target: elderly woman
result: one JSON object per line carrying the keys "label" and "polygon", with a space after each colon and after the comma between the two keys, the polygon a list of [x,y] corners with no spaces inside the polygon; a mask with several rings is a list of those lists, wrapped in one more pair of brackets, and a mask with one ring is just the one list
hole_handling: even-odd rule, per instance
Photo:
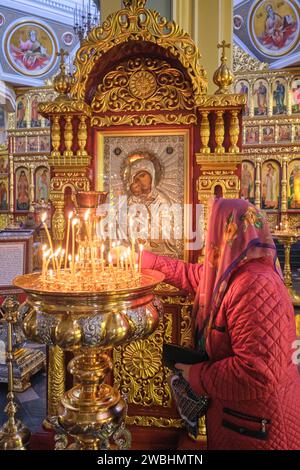
{"label": "elderly woman", "polygon": [[207,415],[208,449],[254,450],[265,449],[297,450],[300,445],[300,380],[297,367],[292,360],[292,345],[296,338],[293,306],[283,282],[280,269],[276,263],[276,250],[267,224],[260,212],[245,200],[226,200],[221,198],[214,201],[211,211],[206,242],[204,266],[190,264],[145,252],[142,267],[159,270],[165,274],[167,282],[196,295],[194,311],[196,347],[206,351],[209,360],[192,366],[176,364],[197,395],[206,395],[210,399]]}

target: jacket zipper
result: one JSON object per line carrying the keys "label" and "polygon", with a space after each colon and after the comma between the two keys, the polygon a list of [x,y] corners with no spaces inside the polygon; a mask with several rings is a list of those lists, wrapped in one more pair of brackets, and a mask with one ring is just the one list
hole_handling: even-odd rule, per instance
{"label": "jacket zipper", "polygon": [[271,424],[271,420],[264,418],[259,417],[246,414],[227,408],[223,408],[223,412],[232,416],[240,418],[245,420],[248,421],[256,422],[261,424],[261,431],[266,434],[266,426],[267,424]]}

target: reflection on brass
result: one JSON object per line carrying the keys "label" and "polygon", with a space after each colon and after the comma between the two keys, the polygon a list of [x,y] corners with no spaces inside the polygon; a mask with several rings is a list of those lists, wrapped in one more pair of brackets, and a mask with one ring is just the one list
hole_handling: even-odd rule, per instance
{"label": "reflection on brass", "polygon": [[[164,276],[157,271],[145,270],[142,274],[142,282],[138,288],[130,288],[119,291],[91,292],[75,292],[65,293],[55,290],[55,286],[39,289],[41,282],[41,274],[37,273],[17,277],[14,281],[14,286],[26,292],[30,309],[23,322],[25,335],[32,340],[51,346],[58,346],[75,354],[68,367],[70,372],[76,379],[77,385],[64,394],[58,407],[58,417],[49,417],[49,422],[59,434],[72,436],[74,443],[68,448],[79,450],[93,450],[108,449],[112,439],[119,448],[127,448],[130,444],[130,435],[124,427],[127,406],[118,389],[105,383],[105,378],[112,368],[112,359],[107,355],[108,351],[124,344],[139,344],[131,342],[146,338],[154,332],[158,325],[162,311],[160,303],[154,298],[153,290],[157,284],[163,281]],[[61,448],[62,440],[57,438],[57,448]],[[58,388],[57,396],[61,391],[62,383]],[[62,367],[59,359],[55,366]],[[136,363],[136,370],[140,369]]]}
{"label": "reflection on brass", "polygon": [[[65,365],[64,360],[65,356],[63,350],[57,346],[49,346],[48,379],[48,417],[54,416],[58,414],[58,408],[61,402],[61,400],[65,391]],[[49,422],[48,418],[45,422]]]}

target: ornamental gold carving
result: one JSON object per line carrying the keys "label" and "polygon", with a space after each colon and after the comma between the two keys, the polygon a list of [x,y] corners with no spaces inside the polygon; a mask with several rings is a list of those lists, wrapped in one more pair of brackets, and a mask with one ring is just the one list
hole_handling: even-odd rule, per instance
{"label": "ornamental gold carving", "polygon": [[246,53],[245,51],[234,43],[233,44],[233,71],[236,73],[240,73],[244,72],[249,73],[249,71],[254,71],[267,70],[270,66],[266,63],[264,63]]}
{"label": "ornamental gold carving", "polygon": [[171,428],[182,428],[183,426],[183,421],[180,419],[176,419],[160,417],[146,416],[127,416],[126,419],[126,424],[129,425],[133,425],[145,427]]}
{"label": "ornamental gold carving", "polygon": [[166,50],[169,57],[177,59],[187,71],[187,75],[194,91],[195,101],[207,92],[207,79],[203,67],[199,64],[200,54],[193,40],[174,22],[162,17],[158,12],[144,8],[145,1],[125,1],[124,8],[111,15],[99,26],[92,30],[78,51],[74,63],[76,70],[72,83],[71,96],[84,101],[88,90],[88,80],[91,74],[105,54],[117,46],[121,47],[127,44],[129,40],[138,44],[144,41]]}
{"label": "ornamental gold carving", "polygon": [[209,113],[207,110],[207,112],[203,111],[201,114],[202,117],[200,129],[200,134],[202,146],[201,151],[203,153],[208,154],[210,153],[210,149],[208,145],[210,137],[210,125],[208,117]]}
{"label": "ornamental gold carving", "polygon": [[169,374],[168,369],[164,368],[161,361],[162,355],[162,347],[164,342],[171,342],[172,332],[172,318],[171,314],[164,314],[164,320],[160,322],[159,326],[155,333],[148,339],[143,341],[137,341],[124,347],[114,349],[114,380],[119,389],[127,398],[129,404],[148,406],[156,406],[171,407],[171,393],[167,383],[167,379]]}
{"label": "ornamental gold carving", "polygon": [[96,116],[92,118],[91,123],[92,126],[101,127],[120,126],[124,125],[137,126],[146,126],[162,124],[177,125],[188,125],[197,123],[197,118],[195,114],[184,114],[180,113],[178,114],[165,114],[129,115],[125,115],[119,116],[115,115],[109,116]]}
{"label": "ornamental gold carving", "polygon": [[194,98],[192,86],[181,71],[173,67],[167,62],[163,60],[148,57],[131,59],[121,64],[114,70],[109,72],[98,87],[95,95],[92,101],[91,107],[94,112],[104,112],[109,111],[118,112],[122,111],[133,112],[137,111],[166,110],[170,111],[181,110],[193,110],[194,106]]}
{"label": "ornamental gold carving", "polygon": [[57,409],[60,404],[63,395],[65,391],[65,375],[64,352],[60,348],[56,346],[49,347],[48,381],[48,416],[56,416],[58,412]]}
{"label": "ornamental gold carving", "polygon": [[197,103],[200,108],[219,108],[238,107],[242,107],[247,104],[247,97],[242,94],[220,94],[218,95],[205,95],[200,97]]}

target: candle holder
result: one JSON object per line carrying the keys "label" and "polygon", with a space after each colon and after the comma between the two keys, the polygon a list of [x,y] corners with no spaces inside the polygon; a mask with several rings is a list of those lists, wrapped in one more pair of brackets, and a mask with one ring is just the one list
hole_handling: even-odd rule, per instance
{"label": "candle holder", "polygon": [[75,285],[73,290],[56,288],[56,280],[51,284],[45,284],[40,273],[18,276],[14,281],[14,286],[27,292],[30,311],[24,319],[24,332],[31,340],[50,346],[56,345],[75,354],[68,367],[70,373],[74,375],[77,385],[65,393],[58,410],[58,416],[51,420],[63,440],[58,437],[57,444],[60,449],[66,435],[71,436],[75,442],[67,448],[79,450],[93,450],[108,449],[112,441],[117,448],[128,448],[130,444],[130,435],[124,424],[127,408],[126,402],[117,389],[105,383],[105,377],[112,369],[112,360],[109,354],[112,348],[146,337],[155,331],[159,321],[159,317],[162,312],[161,305],[155,297],[153,292],[156,286],[163,281],[164,277],[161,273],[150,270],[143,270],[136,285],[124,288],[111,288],[103,282],[99,291],[84,290],[80,291],[79,286]]}
{"label": "candle holder", "polygon": [[272,234],[273,238],[275,238],[279,243],[283,245],[284,249],[285,258],[284,269],[284,282],[289,292],[291,298],[294,305],[300,306],[300,297],[293,288],[292,272],[291,267],[290,261],[291,249],[292,245],[296,244],[300,239],[300,233],[292,230],[286,225],[283,229],[282,224],[279,230],[277,226],[276,229]]}

